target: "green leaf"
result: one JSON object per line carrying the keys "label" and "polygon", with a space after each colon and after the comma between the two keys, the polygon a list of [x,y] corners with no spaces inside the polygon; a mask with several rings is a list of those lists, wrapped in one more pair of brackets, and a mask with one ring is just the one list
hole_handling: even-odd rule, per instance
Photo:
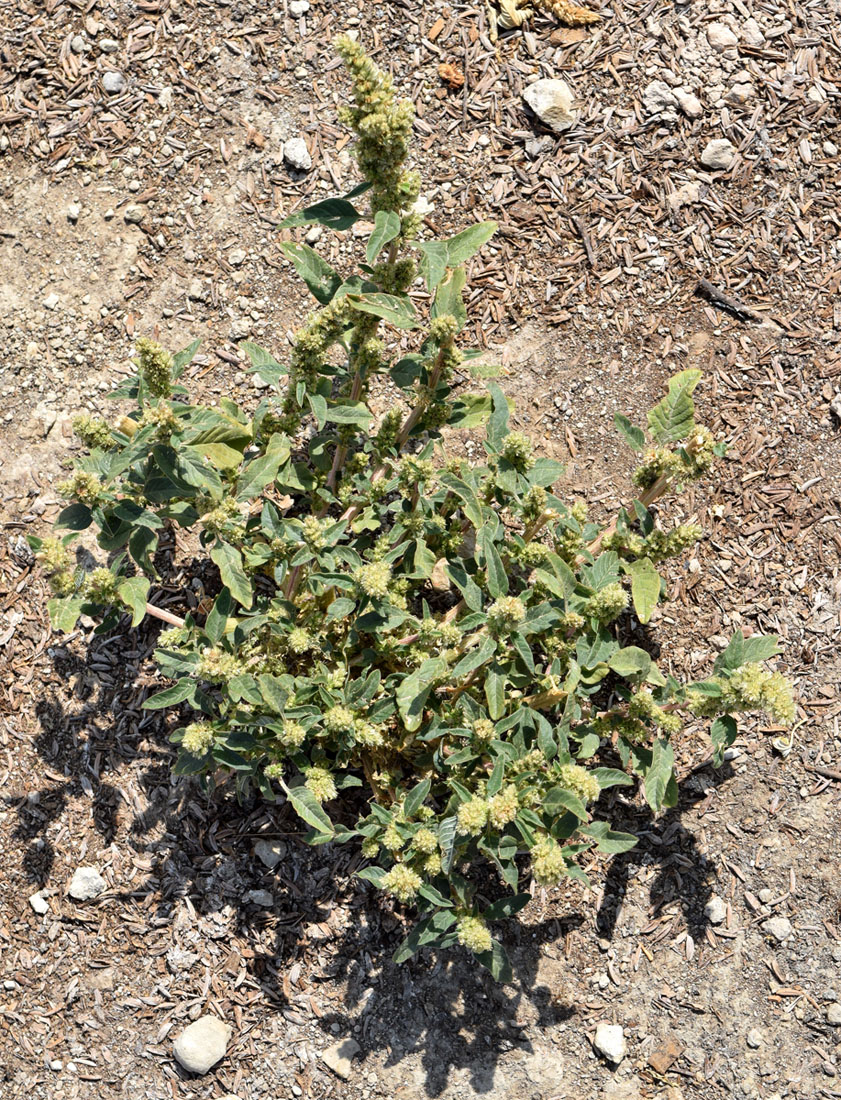
{"label": "green leaf", "polygon": [[340,275],[308,245],[288,241],[280,243],[280,249],[286,258],[291,261],[315,298],[323,305],[329,304],[343,281]]}
{"label": "green leaf", "polygon": [[332,198],[314,204],[294,213],[279,223],[278,228],[292,228],[304,226],[316,223],[338,231],[344,231],[352,227],[356,222],[362,218],[362,214],[345,198]]}
{"label": "green leaf", "polygon": [[712,724],[710,730],[711,741],[714,747],[714,765],[719,766],[722,762],[725,749],[732,745],[738,735],[738,728],[736,722],[732,716],[727,715],[717,718]]}
{"label": "green leaf", "polygon": [[53,630],[69,633],[74,629],[84,603],[84,598],[71,596],[62,598],[57,597],[49,599],[47,605],[51,623]]}
{"label": "green leaf", "polygon": [[452,815],[440,821],[438,827],[438,839],[441,850],[442,872],[448,874],[452,866],[455,847],[455,840],[457,833],[457,817]]}
{"label": "green leaf", "polygon": [[290,443],[288,438],[280,433],[275,433],[270,438],[264,454],[249,461],[236,482],[237,500],[242,501],[254,499],[269,484],[275,479],[280,468],[290,457]]}
{"label": "green leaf", "polygon": [[465,326],[467,318],[466,309],[463,301],[462,294],[466,279],[466,274],[463,267],[458,267],[448,272],[445,278],[438,284],[432,308],[429,315],[433,318],[449,315],[455,317],[459,331]]}
{"label": "green leaf", "polygon": [[498,448],[509,431],[508,427],[509,409],[508,403],[499,385],[494,382],[489,382],[487,387],[492,399],[492,413],[487,426],[487,436],[488,442],[493,448]]}
{"label": "green leaf", "polygon": [[624,786],[633,785],[633,778],[621,770],[605,767],[599,767],[591,770],[591,774],[597,779],[602,790],[615,786]]}
{"label": "green leaf", "polygon": [[146,577],[134,577],[121,580],[118,585],[118,592],[123,602],[132,610],[132,627],[136,627],[145,618],[150,582]]}
{"label": "green leaf", "polygon": [[355,404],[344,404],[327,407],[326,420],[330,422],[355,425],[364,429],[368,427],[372,419],[372,414],[363,401]]}
{"label": "green leaf", "polygon": [[259,374],[263,381],[275,385],[279,382],[280,378],[289,373],[288,368],[283,366],[266,350],[250,341],[243,341],[237,346],[248,355],[252,365],[250,372]]}
{"label": "green leaf", "polygon": [[606,821],[595,821],[586,826],[582,826],[579,831],[582,835],[596,840],[598,850],[610,854],[621,854],[635,847],[637,843],[637,838],[630,834],[612,830]]}
{"label": "green leaf", "polygon": [[195,682],[188,678],[181,678],[172,686],[146,699],[142,706],[144,710],[158,710],[167,708],[184,701],[192,696],[195,688]]}
{"label": "green leaf", "polygon": [[350,598],[340,597],[332,601],[327,609],[325,620],[327,623],[344,618],[353,613],[356,607],[356,602]]}
{"label": "green leaf", "polygon": [[488,592],[493,599],[498,599],[508,594],[509,587],[508,576],[489,530],[486,526],[482,531],[482,547],[485,560],[488,588]]}
{"label": "green leaf", "polygon": [[266,673],[260,675],[257,679],[261,700],[272,713],[282,714],[290,693],[290,688],[285,679]]}
{"label": "green leaf", "polygon": [[86,529],[92,523],[92,512],[88,506],[77,502],[66,507],[60,512],[55,521],[56,526],[77,531]]}
{"label": "green leaf", "polygon": [[446,243],[441,241],[431,241],[427,242],[419,242],[418,247],[421,253],[419,268],[422,275],[430,292],[434,291],[446,273],[448,252]]}
{"label": "green leaf", "polygon": [[377,292],[366,294],[347,294],[346,298],[353,308],[381,318],[400,329],[409,330],[416,328],[419,323],[413,305],[408,297]]}
{"label": "green leaf", "polygon": [[645,445],[645,434],[641,429],[633,425],[629,419],[624,414],[616,413],[614,417],[615,426],[628,444],[634,452],[639,452],[643,450]]}
{"label": "green leaf", "polygon": [[197,339],[173,355],[173,363],[172,376],[173,380],[177,380],[193,359],[201,343],[201,339]]}
{"label": "green leaf", "polygon": [[509,918],[513,916],[524,908],[531,900],[531,893],[523,892],[510,897],[503,897],[486,908],[482,914],[483,919],[487,922]]}
{"label": "green leaf", "polygon": [[504,667],[495,661],[487,670],[485,678],[484,689],[490,718],[495,721],[502,717],[505,711],[505,691],[507,679],[507,673]]}
{"label": "green leaf", "polygon": [[407,820],[412,818],[423,803],[428,795],[431,787],[431,779],[428,777],[419,782],[407,795],[404,801],[403,814]]}
{"label": "green leaf", "polygon": [[715,672],[727,672],[732,671],[747,663],[759,662],[774,656],[780,652],[777,635],[759,635],[745,638],[741,630],[737,630],[732,636],[727,648],[717,657],[714,667]]}
{"label": "green leaf", "polygon": [[311,790],[305,786],[289,787],[284,783],[281,784],[293,808],[300,818],[316,830],[319,834],[332,837],[334,833],[332,822]]}
{"label": "green leaf", "polygon": [[376,866],[369,866],[356,872],[356,877],[366,881],[370,882],[380,889],[384,889],[383,882],[386,872],[383,868]]}
{"label": "green leaf", "polygon": [[655,813],[660,811],[664,804],[669,783],[673,776],[674,770],[674,753],[671,744],[661,737],[657,737],[653,743],[651,753],[651,762],[645,773],[644,784],[646,800]]}
{"label": "green leaf", "polygon": [[482,594],[481,590],[465,571],[460,563],[447,562],[445,569],[447,575],[460,591],[468,608],[472,611],[477,612],[481,610],[482,604]]}
{"label": "green leaf", "polygon": [[246,609],[251,607],[253,596],[251,583],[244,571],[241,552],[227,543],[219,541],[210,551],[210,558],[219,567],[223,585],[229,589],[233,597]]}
{"label": "green leaf", "polygon": [[526,476],[530,485],[540,487],[548,487],[554,484],[563,474],[566,467],[556,460],[544,457],[540,457],[535,460],[534,464]]}
{"label": "green leaf", "polygon": [[424,704],[434,681],[447,670],[446,662],[441,658],[429,658],[421,666],[401,681],[396,691],[396,701],[400,715],[408,731],[413,732],[419,728],[422,720]]}
{"label": "green leaf", "polygon": [[651,667],[652,661],[650,655],[639,647],[629,646],[619,650],[611,656],[608,662],[611,669],[623,678],[646,677]]}
{"label": "green leaf", "polygon": [[217,644],[223,636],[225,631],[232,606],[231,592],[226,588],[222,588],[205,620],[204,631],[213,645]]}
{"label": "green leaf", "polygon": [[699,369],[687,369],[673,376],[668,383],[668,394],[657,406],[648,413],[649,428],[654,439],[661,444],[681,441],[691,434],[695,427],[693,393],[703,375]]}
{"label": "green leaf", "polygon": [[477,953],[475,957],[480,963],[488,969],[497,982],[508,983],[512,981],[513,975],[510,961],[505,950],[499,942],[494,939],[491,950],[486,952]]}
{"label": "green leaf", "polygon": [[480,426],[488,420],[492,410],[492,403],[490,397],[485,394],[472,394],[468,393],[461,395],[453,400],[450,406],[450,414],[447,422],[449,426],[464,429],[472,429]]}
{"label": "green leaf", "polygon": [[649,557],[625,564],[625,570],[631,574],[631,594],[635,611],[642,624],[647,624],[660,598],[661,586],[661,575]]}
{"label": "green leaf", "polygon": [[479,646],[469,651],[463,656],[452,670],[451,677],[453,681],[461,679],[493,657],[497,648],[494,640],[489,637],[485,637]]}
{"label": "green leaf", "polygon": [[568,789],[560,786],[556,786],[548,791],[539,807],[546,813],[552,816],[559,816],[563,810],[573,813],[579,820],[585,821],[589,818],[585,805]]}
{"label": "green leaf", "polygon": [[366,250],[366,256],[368,264],[373,264],[383,247],[397,237],[401,231],[401,220],[398,214],[393,211],[378,210],[375,216],[374,228],[369,239]]}
{"label": "green leaf", "polygon": [[453,268],[464,263],[474,255],[493,235],[498,227],[497,222],[493,221],[486,221],[472,226],[449,239],[443,242],[447,249],[447,266]]}

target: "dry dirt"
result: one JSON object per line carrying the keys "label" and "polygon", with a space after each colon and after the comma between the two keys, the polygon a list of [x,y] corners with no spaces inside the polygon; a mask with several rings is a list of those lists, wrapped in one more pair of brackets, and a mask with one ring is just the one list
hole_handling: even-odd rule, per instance
{"label": "dry dirt", "polygon": [[[596,28],[562,29],[546,17],[490,42],[484,6],[407,0],[354,7],[345,0],[312,0],[308,14],[293,18],[287,2],[0,4],[0,301],[4,351],[0,365],[0,785],[0,1096],[16,1098],[314,1097],[488,1100],[694,1100],[841,1097],[841,1030],[828,1021],[841,998],[841,891],[839,887],[841,442],[831,404],[841,372],[837,160],[839,89],[838,3],[608,4]],[[475,218],[497,217],[501,233],[472,267],[474,337],[501,357],[519,425],[568,465],[565,490],[607,511],[628,494],[628,460],[611,426],[614,411],[642,415],[673,370],[701,365],[700,416],[732,444],[714,479],[675,503],[677,514],[698,516],[708,533],[691,557],[670,570],[670,600],[651,627],[675,673],[700,675],[734,628],[779,633],[803,718],[787,755],[772,745],[781,732],[748,722],[727,765],[713,771],[701,736],[686,736],[679,747],[681,804],[654,821],[637,797],[604,799],[598,811],[641,836],[635,851],[590,867],[593,886],[540,894],[506,933],[517,981],[500,988],[459,954],[391,964],[404,922],[354,878],[355,849],[306,849],[285,810],[237,801],[223,789],[208,801],[189,782],[171,779],[165,724],[139,707],[153,684],[154,625],[106,636],[49,634],[45,587],[22,536],[44,530],[60,506],[53,487],[75,449],[68,422],[80,408],[109,412],[106,393],[128,369],[133,336],[155,332],[174,349],[203,336],[191,380],[205,399],[232,394],[249,406],[259,400],[236,347],[246,335],[279,354],[309,305],[278,251],[275,222],[307,198],[347,190],[356,180],[335,108],[344,80],[328,48],[332,33],[353,26],[419,107],[417,158],[431,205],[428,232],[456,232]],[[210,1011],[234,1028],[226,1058],[204,1077],[190,1078],[172,1059],[172,1040],[186,1022]],[[563,72],[579,96],[579,124],[562,137],[545,130],[520,100],[531,79]],[[629,1055],[614,1069],[594,1055],[590,1040],[600,1020],[624,1026]],[[653,80],[698,92],[701,115],[651,111]],[[695,294],[701,276],[767,317],[766,323],[736,319]],[[96,865],[109,887],[94,903],[74,904],[65,889],[80,864]],[[324,1066],[319,1054],[346,1035],[361,1047],[346,1081]],[[707,140],[725,135],[737,151],[729,171],[709,172],[698,161]],[[305,137],[314,166],[300,173],[283,164],[282,141]],[[717,53],[706,44],[712,20],[732,28],[739,44]],[[258,838],[281,842],[282,861],[270,872],[252,852]],[[441,61],[464,68],[465,89],[449,92],[437,76]],[[762,925],[771,916],[788,918],[793,932],[781,944]],[[338,263],[350,247],[325,233],[318,247]],[[714,896],[724,902],[724,920],[712,925],[704,908]],[[271,890],[270,907],[246,900],[251,889]],[[27,899],[40,890],[49,912],[38,916]],[[124,78],[114,94],[101,83],[107,71]],[[744,35],[749,15],[757,19],[763,39]]]}

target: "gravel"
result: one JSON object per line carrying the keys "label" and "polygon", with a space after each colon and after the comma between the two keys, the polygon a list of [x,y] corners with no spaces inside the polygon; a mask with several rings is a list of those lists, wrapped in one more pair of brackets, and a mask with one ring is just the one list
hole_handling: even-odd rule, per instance
{"label": "gravel", "polygon": [[119,94],[124,90],[126,83],[126,78],[121,72],[115,71],[109,71],[103,74],[102,80],[105,91],[111,94]]}
{"label": "gravel", "polygon": [[781,943],[788,939],[793,933],[793,926],[787,917],[777,916],[764,921],[761,926],[763,931]]}
{"label": "gravel", "polygon": [[705,907],[704,911],[706,916],[712,924],[722,924],[726,917],[726,904],[723,899],[717,896],[713,896]]}

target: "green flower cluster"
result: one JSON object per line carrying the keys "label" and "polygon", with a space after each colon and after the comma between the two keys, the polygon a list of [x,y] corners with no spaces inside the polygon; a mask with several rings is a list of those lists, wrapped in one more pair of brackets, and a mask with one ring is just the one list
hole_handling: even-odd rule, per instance
{"label": "green flower cluster", "polygon": [[97,605],[109,606],[120,601],[117,589],[118,583],[117,577],[107,568],[97,568],[88,575],[85,582],[84,590],[86,598]]}
{"label": "green flower cluster", "polygon": [[747,663],[725,677],[721,677],[716,681],[721,690],[721,696],[713,696],[689,689],[688,700],[691,710],[699,716],[712,716],[719,713],[735,713],[743,711],[764,711],[783,725],[791,724],[797,714],[790,682],[779,673],[769,671],[756,663]]}
{"label": "green flower cluster", "polygon": [[560,847],[554,839],[547,835],[543,835],[537,841],[530,851],[533,878],[539,885],[552,886],[557,885],[567,873],[566,860]]}
{"label": "green flower cluster", "polygon": [[71,554],[61,540],[55,537],[44,538],[35,556],[48,575],[51,588],[58,596],[67,596],[75,590],[75,582],[73,574]]}
{"label": "green flower cluster", "polygon": [[185,728],[181,742],[183,749],[192,755],[198,757],[204,756],[212,747],[215,741],[215,731],[209,723],[196,722],[189,725]]}
{"label": "green flower cluster", "polygon": [[611,582],[587,599],[584,609],[584,613],[587,617],[595,619],[604,624],[612,622],[628,607],[629,597],[622,585],[617,582]]}
{"label": "green flower cluster", "polygon": [[168,399],[172,393],[172,382],[173,360],[171,355],[156,342],[144,337],[137,338],[136,345],[138,356],[137,361],[141,375],[149,392],[154,396]]}
{"label": "green flower cluster", "polygon": [[96,506],[103,499],[104,489],[101,481],[95,474],[82,470],[76,470],[71,477],[57,484],[57,491],[62,495],[80,502],[90,507]]}
{"label": "green flower cluster", "polygon": [[560,766],[557,770],[557,777],[560,785],[571,791],[585,804],[597,800],[600,794],[601,790],[598,780],[592,773],[585,768],[575,764],[569,763]]}
{"label": "green flower cluster", "polygon": [[397,863],[383,876],[382,883],[384,888],[402,902],[408,902],[414,899],[422,883],[421,876],[409,867],[402,863]]}
{"label": "green flower cluster", "polygon": [[489,632],[494,636],[500,637],[516,629],[519,624],[526,618],[526,607],[519,597],[507,596],[498,599],[492,603],[487,612],[487,623]]}
{"label": "green flower cluster", "polygon": [[113,439],[109,426],[103,419],[92,417],[87,414],[82,414],[72,418],[72,429],[83,444],[90,449],[106,449],[111,446]]}
{"label": "green flower cluster", "polygon": [[308,767],[304,772],[306,778],[305,783],[307,788],[311,791],[318,801],[330,801],[336,798],[337,790],[334,780],[330,772],[322,767]]}
{"label": "green flower cluster", "polygon": [[355,571],[354,578],[364,594],[373,598],[384,598],[388,593],[389,586],[392,576],[392,570],[390,565],[383,561],[365,563]]}
{"label": "green flower cluster", "polygon": [[486,923],[481,918],[466,914],[459,917],[456,927],[456,932],[459,944],[466,947],[474,953],[478,954],[492,950],[492,939],[490,931]]}

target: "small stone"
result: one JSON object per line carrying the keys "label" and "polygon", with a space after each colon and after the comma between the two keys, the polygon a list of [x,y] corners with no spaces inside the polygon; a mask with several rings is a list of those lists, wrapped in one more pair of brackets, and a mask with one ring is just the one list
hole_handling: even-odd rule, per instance
{"label": "small stone", "polygon": [[102,894],[108,885],[95,868],[87,866],[77,868],[68,887],[68,893],[73,900],[82,901],[92,900]]}
{"label": "small stone", "polygon": [[660,115],[667,119],[677,118],[675,109],[677,105],[676,95],[666,83],[656,79],[643,90],[642,100],[645,111],[649,116]]}
{"label": "small stone", "polygon": [[742,40],[746,45],[757,48],[762,46],[765,42],[765,37],[755,18],[748,18],[742,25],[740,29],[740,35]]}
{"label": "small stone", "polygon": [[281,861],[285,857],[287,849],[286,844],[282,841],[278,841],[258,840],[254,845],[253,850],[255,856],[269,869],[274,869]]}
{"label": "small stone", "polygon": [[140,224],[145,216],[145,211],[142,206],[135,204],[130,204],[125,209],[123,217],[125,222],[129,224]]}
{"label": "small stone", "polygon": [[43,307],[51,311],[55,309],[60,301],[58,294],[52,291],[43,301]]}
{"label": "small stone", "polygon": [[109,71],[103,74],[102,80],[105,91],[111,94],[119,94],[125,88],[126,80],[125,76],[121,72],[115,71]]}
{"label": "small stone", "polygon": [[682,88],[677,88],[674,93],[675,97],[682,112],[689,118],[693,119],[700,118],[703,114],[703,106],[697,96]]}
{"label": "small stone", "polygon": [[761,926],[764,931],[775,939],[781,944],[792,935],[794,931],[790,921],[784,917],[773,917],[763,922]]}
{"label": "small stone", "polygon": [[358,1043],[353,1038],[347,1038],[322,1051],[321,1060],[338,1076],[345,1080],[349,1079],[351,1072],[351,1063],[353,1058],[361,1049]]}
{"label": "small stone", "polygon": [[732,165],[736,151],[732,143],[726,139],[712,139],[705,147],[700,156],[701,163],[712,170],[727,170]]}
{"label": "small stone", "polygon": [[188,1025],[175,1041],[173,1048],[174,1056],[184,1069],[197,1074],[204,1074],[225,1056],[232,1031],[231,1027],[215,1016],[205,1015]]}
{"label": "small stone", "polygon": [[74,224],[78,221],[81,211],[81,206],[77,203],[71,203],[67,209],[66,214],[68,221]]}
{"label": "small stone", "polygon": [[720,924],[726,919],[726,904],[723,899],[714,895],[706,905],[704,911],[711,924]]}
{"label": "small stone", "polygon": [[110,38],[104,38],[99,41],[99,47],[103,52],[108,54],[117,52],[120,48],[120,43]]}
{"label": "small stone", "polygon": [[49,1061],[49,1068],[55,1072],[60,1072],[63,1068],[63,1062],[57,1059]]}
{"label": "small stone", "polygon": [[283,156],[285,161],[292,167],[299,170],[305,171],[312,167],[312,159],[303,138],[298,137],[290,139],[283,144]]}
{"label": "small stone", "polygon": [[838,153],[838,146],[833,142],[828,140],[823,142],[822,149],[825,155],[832,157],[836,156]]}
{"label": "small stone", "polygon": [[597,1027],[593,1042],[595,1050],[611,1063],[617,1065],[624,1059],[627,1053],[627,1045],[621,1025],[616,1024],[600,1023]]}
{"label": "small stone", "polygon": [[247,253],[242,249],[233,249],[228,255],[228,261],[234,266],[241,266],[245,261],[247,257]]}
{"label": "small stone", "polygon": [[289,7],[289,11],[290,15],[296,18],[303,16],[310,8],[309,0],[290,0]]}
{"label": "small stone", "polygon": [[188,290],[188,296],[191,300],[198,301],[204,300],[206,296],[206,289],[204,284],[200,279],[196,278],[190,282]]}
{"label": "small stone", "polygon": [[757,1049],[763,1045],[763,1037],[761,1032],[756,1028],[751,1028],[746,1035],[746,1044],[753,1049]]}
{"label": "small stone", "polygon": [[734,32],[726,25],[720,22],[712,22],[707,29],[707,39],[711,48],[719,52],[735,47],[738,43],[738,38]]}
{"label": "small stone", "polygon": [[766,905],[773,900],[774,892],[768,888],[763,888],[758,893],[759,901]]}
{"label": "small stone", "polygon": [[71,50],[75,53],[80,54],[88,51],[92,48],[85,38],[82,35],[78,34],[71,39]]}
{"label": "small stone", "polygon": [[680,1057],[685,1047],[670,1036],[664,1041],[653,1048],[648,1058],[648,1063],[660,1076],[665,1075],[674,1062]]}
{"label": "small stone", "polygon": [[688,181],[674,192],[667,196],[667,201],[671,209],[676,212],[684,205],[699,201],[700,196],[701,186],[697,181]]}
{"label": "small stone", "polygon": [[36,914],[40,915],[44,915],[49,912],[49,906],[47,902],[40,893],[35,893],[29,897],[29,904]]}
{"label": "small stone", "polygon": [[247,892],[244,896],[244,900],[248,903],[267,908],[273,906],[274,898],[270,891],[262,889],[255,889]]}
{"label": "small stone", "polygon": [[247,338],[251,332],[251,321],[247,318],[239,318],[231,321],[230,332],[231,339],[238,340]]}
{"label": "small stone", "polygon": [[726,98],[729,102],[741,105],[746,104],[755,94],[755,90],[752,84],[748,83],[735,83],[727,94]]}
{"label": "small stone", "polygon": [[577,113],[572,110],[573,94],[568,84],[561,79],[546,78],[540,79],[528,86],[522,96],[526,103],[543,123],[556,132],[562,132],[572,127],[577,122]]}
{"label": "small stone", "polygon": [[826,1017],[829,1024],[833,1026],[841,1026],[841,1002],[830,1005],[827,1011]]}

